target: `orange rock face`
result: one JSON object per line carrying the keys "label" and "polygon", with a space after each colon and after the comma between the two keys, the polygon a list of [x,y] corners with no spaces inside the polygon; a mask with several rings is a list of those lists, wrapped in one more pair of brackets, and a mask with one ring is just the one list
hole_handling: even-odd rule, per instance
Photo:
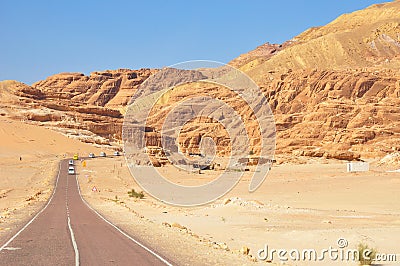
{"label": "orange rock face", "polygon": [[[301,149],[305,155],[314,156],[323,156],[337,158],[351,158],[350,154],[353,153],[356,159],[360,154],[366,157],[375,157],[399,149],[400,110],[398,107],[400,103],[400,75],[397,71],[389,70],[298,70],[285,73],[271,73],[262,87],[269,100],[270,105],[274,112],[278,134],[277,153],[286,153]],[[334,155],[338,151],[342,152],[347,151],[348,155]]]}
{"label": "orange rock face", "polygon": [[122,109],[128,102],[138,86],[151,75],[156,71],[149,69],[132,70],[126,69],[121,69],[112,71],[92,72],[89,76],[79,73],[63,73],[54,75],[49,77],[45,80],[34,83],[32,87],[40,90],[45,94],[47,99],[56,100],[70,100],[71,103],[84,103],[90,105],[105,107],[111,109]]}
{"label": "orange rock face", "polygon": [[79,73],[63,73],[51,76],[44,80],[35,83],[31,86],[16,81],[3,81],[0,86],[2,114],[19,119],[36,122],[52,127],[85,142],[100,144],[109,144],[113,142],[118,142],[121,138],[121,132],[125,107],[139,85],[155,71],[150,69],[131,70],[120,69],[115,71],[93,72],[89,76]]}

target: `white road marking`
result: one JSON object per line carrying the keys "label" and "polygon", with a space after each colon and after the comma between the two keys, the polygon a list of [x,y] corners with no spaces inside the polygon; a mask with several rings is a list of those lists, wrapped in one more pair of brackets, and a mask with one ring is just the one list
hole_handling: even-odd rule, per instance
{"label": "white road marking", "polygon": [[77,175],[75,175],[78,189],[79,194],[81,199],[87,206],[90,209],[95,213],[103,220],[110,225],[119,232],[130,240],[144,249],[157,258],[164,263],[169,266],[172,266],[172,264],[158,254],[157,253],[138,241],[133,238],[127,234],[115,225],[109,221],[100,214],[87,203],[84,199],[81,194],[81,192]]}
{"label": "white road marking", "polygon": [[75,253],[75,265],[78,266],[79,266],[80,262],[79,261],[79,253],[77,245],[75,238],[74,233],[72,229],[70,221],[70,217],[68,215],[68,225],[70,232],[72,242]]}
{"label": "white road marking", "polygon": [[22,248],[16,247],[5,247],[4,250],[9,250],[12,251],[19,250]]}
{"label": "white road marking", "polygon": [[78,266],[79,266],[80,263],[79,258],[79,252],[77,244],[71,224],[69,212],[68,199],[68,195],[69,179],[69,175],[67,175],[66,190],[65,198],[66,210],[67,216],[68,228],[70,232],[71,239],[74,250],[75,256],[75,265]]}
{"label": "white road marking", "polygon": [[28,223],[13,236],[2,246],[0,248],[0,252],[3,250],[19,235],[38,217],[48,206],[52,200],[55,194],[57,187],[59,179],[61,168],[61,161],[59,164],[59,169],[57,177],[56,182],[52,195],[43,209],[38,212]]}

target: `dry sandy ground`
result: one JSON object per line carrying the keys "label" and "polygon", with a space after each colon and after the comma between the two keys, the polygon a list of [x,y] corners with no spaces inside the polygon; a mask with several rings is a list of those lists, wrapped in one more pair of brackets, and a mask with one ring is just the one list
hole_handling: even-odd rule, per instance
{"label": "dry sandy ground", "polygon": [[[330,247],[340,250],[337,243],[339,238],[345,238],[349,245],[342,250],[355,249],[358,244],[362,242],[378,249],[379,252],[389,254],[395,253],[400,261],[398,242],[400,238],[400,173],[388,173],[377,167],[366,173],[347,173],[345,164],[341,162],[327,163],[314,163],[310,165],[278,165],[273,167],[266,182],[254,193],[247,192],[249,176],[243,178],[233,190],[215,203],[195,208],[183,208],[166,205],[147,195],[141,200],[130,198],[127,193],[130,189],[141,190],[130,174],[122,157],[88,159],[86,167],[82,167],[78,176],[84,197],[98,210],[126,230],[134,234],[145,234],[149,231],[154,232],[148,241],[158,240],[162,254],[174,254],[173,259],[181,264],[193,265],[197,258],[197,264],[220,265],[266,264],[265,261],[252,262],[257,256],[257,251],[268,245],[269,249],[297,249],[301,252],[305,249],[314,249],[319,252]],[[215,177],[210,170],[200,174],[188,174],[169,166],[158,169],[176,183],[201,184]],[[358,265],[354,262],[332,261],[327,254],[324,262],[316,262],[320,265]],[[293,261],[286,255],[289,260],[283,263],[289,265],[311,265],[310,261]],[[246,245],[250,250],[250,256],[239,255],[239,250]],[[282,263],[275,253],[273,262],[278,264]],[[206,254],[215,261],[203,260]],[[93,186],[97,188],[97,192],[92,191]],[[183,236],[175,239],[174,235]]]}
{"label": "dry sandy ground", "polygon": [[42,207],[51,195],[54,185],[56,173],[58,169],[58,162],[66,156],[71,156],[75,151],[85,155],[88,151],[99,152],[99,149],[68,138],[45,128],[26,124],[4,118],[0,118],[0,241],[3,242],[20,226],[25,222]]}

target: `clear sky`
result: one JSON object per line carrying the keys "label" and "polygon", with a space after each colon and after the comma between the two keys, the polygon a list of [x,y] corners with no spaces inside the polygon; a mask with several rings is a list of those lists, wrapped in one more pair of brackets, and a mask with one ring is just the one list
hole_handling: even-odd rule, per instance
{"label": "clear sky", "polygon": [[86,74],[96,70],[124,68],[161,67],[189,60],[206,59],[227,63],[232,59],[266,42],[281,43],[292,38],[310,27],[325,25],[340,15],[364,8],[372,4],[386,2],[378,0],[298,0],[276,1],[261,0],[241,1],[230,0],[172,1],[163,0],[151,1],[142,0],[138,1],[108,1],[102,0],[84,1],[0,0],[0,80],[15,79],[29,84],[60,72],[82,72]]}

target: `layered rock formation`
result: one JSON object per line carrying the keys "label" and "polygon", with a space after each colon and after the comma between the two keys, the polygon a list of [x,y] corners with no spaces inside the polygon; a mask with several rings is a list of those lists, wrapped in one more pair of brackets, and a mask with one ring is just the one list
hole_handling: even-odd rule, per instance
{"label": "layered rock formation", "polygon": [[123,115],[127,104],[139,85],[151,75],[156,70],[146,69],[134,70],[121,69],[113,71],[93,72],[88,76],[80,73],[64,73],[53,75],[42,81],[36,82],[31,86],[15,81],[0,81],[0,112],[16,119],[34,122],[51,127],[68,135],[86,142],[109,145],[120,142],[123,119]]}
{"label": "layered rock formation", "polygon": [[49,77],[45,80],[34,83],[31,87],[41,90],[48,100],[62,101],[67,100],[72,103],[86,104],[92,106],[97,106],[123,111],[138,86],[152,74],[156,71],[155,70],[147,69],[133,70],[125,69],[92,72],[88,77],[81,73],[63,73],[54,75]]}
{"label": "layered rock formation", "polygon": [[274,112],[278,134],[277,153],[293,152],[297,155],[303,155],[343,159],[354,159],[361,155],[365,157],[376,157],[400,149],[400,111],[398,107],[400,103],[400,72],[392,70],[315,70],[295,70],[284,73],[271,72],[261,88],[269,98],[270,105]]}

